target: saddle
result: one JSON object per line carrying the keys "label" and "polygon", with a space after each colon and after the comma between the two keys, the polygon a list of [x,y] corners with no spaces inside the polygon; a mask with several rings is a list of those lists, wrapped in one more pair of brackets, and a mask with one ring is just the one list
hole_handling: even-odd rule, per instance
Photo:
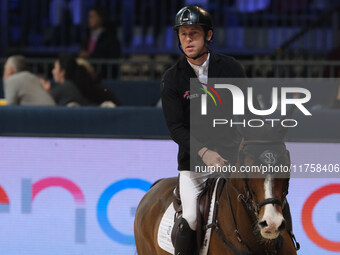
{"label": "saddle", "polygon": [[[214,178],[209,178],[206,182],[203,190],[200,194],[197,199],[197,206],[196,210],[197,216],[197,228],[196,235],[197,251],[199,251],[203,244],[204,237],[207,229],[207,225],[209,214],[211,202],[215,186],[218,179]],[[182,209],[180,196],[180,192],[178,184],[174,190],[173,195],[173,205],[176,212],[174,219],[174,224],[171,235],[172,244],[174,245],[174,242],[178,231],[179,223],[182,217]],[[216,197],[219,197],[226,180],[222,179],[218,182],[218,186],[216,192]]]}

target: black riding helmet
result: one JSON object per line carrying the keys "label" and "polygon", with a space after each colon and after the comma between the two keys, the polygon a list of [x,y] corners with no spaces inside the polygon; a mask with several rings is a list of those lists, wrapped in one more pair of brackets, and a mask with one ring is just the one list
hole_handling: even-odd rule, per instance
{"label": "black riding helmet", "polygon": [[[178,43],[179,49],[184,53],[182,54],[186,55],[181,47],[180,41],[179,38],[179,27],[185,25],[201,25],[203,28],[205,32],[204,39],[207,46],[211,41],[211,40],[207,41],[206,38],[207,34],[209,30],[213,30],[213,23],[211,15],[205,10],[202,8],[196,5],[188,5],[190,6],[183,7],[176,15],[175,20],[175,24],[173,28],[177,33],[178,39]],[[207,53],[209,51],[202,53],[192,59],[196,59]]]}

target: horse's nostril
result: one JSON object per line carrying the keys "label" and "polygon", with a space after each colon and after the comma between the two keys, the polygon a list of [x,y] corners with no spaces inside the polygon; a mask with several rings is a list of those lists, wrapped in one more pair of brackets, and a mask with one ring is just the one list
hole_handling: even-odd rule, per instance
{"label": "horse's nostril", "polygon": [[284,219],[278,229],[280,231],[284,230],[286,225],[286,223]]}
{"label": "horse's nostril", "polygon": [[259,223],[260,227],[263,228],[268,226],[268,225],[266,221],[262,221],[260,222]]}

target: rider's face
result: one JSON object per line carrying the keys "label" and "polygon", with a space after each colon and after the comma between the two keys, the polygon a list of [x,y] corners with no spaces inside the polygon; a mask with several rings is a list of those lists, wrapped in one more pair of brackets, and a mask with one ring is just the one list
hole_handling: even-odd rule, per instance
{"label": "rider's face", "polygon": [[[194,57],[203,52],[206,48],[204,38],[205,32],[204,34],[204,29],[199,25],[185,25],[179,27],[179,39],[183,50],[185,54],[189,57]],[[212,31],[210,29],[207,36],[207,40],[210,40],[212,35]]]}

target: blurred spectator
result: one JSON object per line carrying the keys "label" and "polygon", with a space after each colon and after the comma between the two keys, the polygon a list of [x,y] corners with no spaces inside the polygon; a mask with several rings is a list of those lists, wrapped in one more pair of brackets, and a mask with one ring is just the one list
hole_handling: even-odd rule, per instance
{"label": "blurred spectator", "polygon": [[88,28],[87,35],[82,44],[82,49],[79,54],[80,57],[85,58],[119,58],[121,54],[120,43],[117,37],[116,32],[113,28],[109,26],[109,20],[108,15],[105,9],[99,8],[98,7],[90,9],[88,17]]}
{"label": "blurred spectator", "polygon": [[94,87],[93,89],[94,97],[94,101],[98,104],[99,104],[103,107],[113,107],[119,105],[120,105],[120,103],[117,97],[107,88],[103,85],[99,76],[95,71],[92,65],[86,60],[82,58],[77,58],[76,61],[78,65],[83,66],[90,75],[93,80]]}
{"label": "blurred spectator", "polygon": [[86,70],[91,76],[95,80],[97,75],[94,68],[86,59],[82,58],[78,58],[80,57],[76,58],[76,61],[78,65],[83,66]]}
{"label": "blurred spectator", "polygon": [[55,103],[51,96],[46,92],[42,86],[38,77],[27,70],[27,62],[25,57],[20,55],[15,55],[8,58],[5,64],[4,69],[3,79],[4,83],[4,92],[7,105],[55,105]]}
{"label": "blurred spectator", "polygon": [[[84,66],[84,64],[79,65],[77,62],[75,57],[66,54],[60,56],[55,62],[52,72],[53,78],[58,85],[52,88],[49,82],[44,82],[45,89],[50,90],[51,94],[58,105],[71,106],[99,105],[105,101],[112,101],[112,105],[118,104],[118,100],[109,91],[96,81],[94,73],[90,74]],[[87,66],[91,65],[87,62]],[[82,59],[81,63],[85,61]]]}
{"label": "blurred spectator", "polygon": [[67,55],[62,55],[54,62],[54,67],[52,71],[53,79],[58,85],[51,90],[51,94],[54,99],[58,105],[71,106],[80,106],[89,105],[93,104],[87,96],[89,95],[89,89],[91,80],[90,76],[84,68],[79,66],[76,62],[74,57]]}

